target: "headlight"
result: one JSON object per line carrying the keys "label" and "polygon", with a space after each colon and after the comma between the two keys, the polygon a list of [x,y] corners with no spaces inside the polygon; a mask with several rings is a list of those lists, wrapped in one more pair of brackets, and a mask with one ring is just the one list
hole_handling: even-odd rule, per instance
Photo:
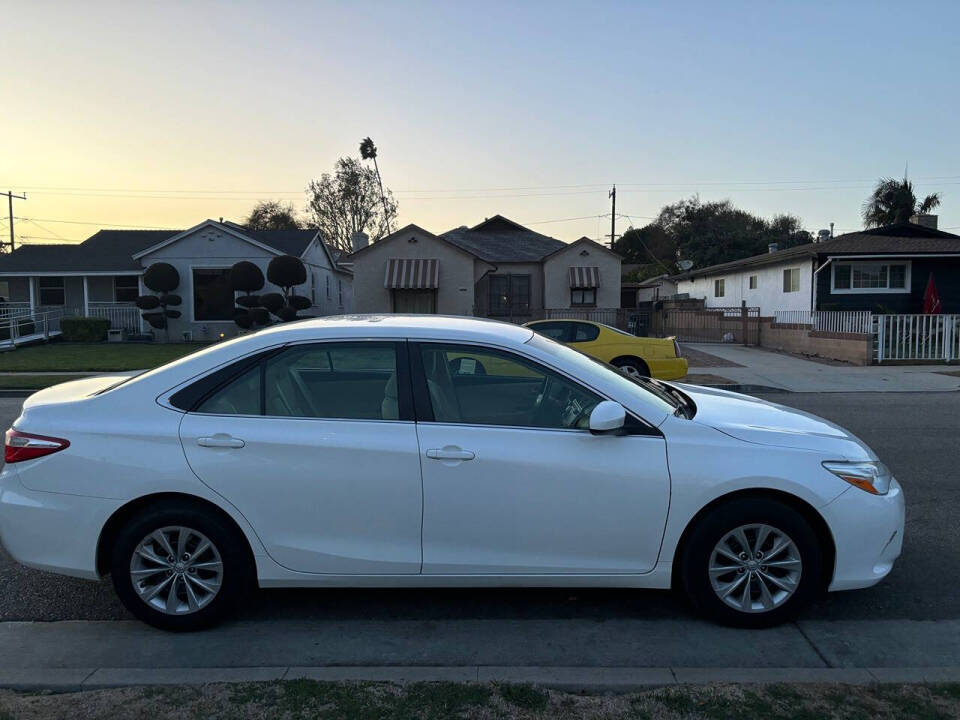
{"label": "headlight", "polygon": [[822,463],[824,468],[842,479],[864,491],[877,495],[885,495],[889,490],[892,476],[889,470],[883,463],[878,461],[856,462],[829,461]]}

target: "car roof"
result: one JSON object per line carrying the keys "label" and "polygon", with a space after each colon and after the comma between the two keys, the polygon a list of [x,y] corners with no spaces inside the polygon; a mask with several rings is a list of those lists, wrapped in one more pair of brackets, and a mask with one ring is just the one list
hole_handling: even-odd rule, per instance
{"label": "car roof", "polygon": [[371,314],[367,315],[344,315],[305,319],[301,321],[275,325],[255,333],[263,337],[277,334],[295,337],[303,336],[358,337],[400,337],[431,339],[492,341],[522,344],[528,341],[533,334],[532,330],[513,323],[474,317],[435,315]]}

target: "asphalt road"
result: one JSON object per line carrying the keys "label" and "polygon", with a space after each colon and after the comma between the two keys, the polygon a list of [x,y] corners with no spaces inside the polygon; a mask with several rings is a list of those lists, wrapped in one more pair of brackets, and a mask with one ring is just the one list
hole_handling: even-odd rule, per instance
{"label": "asphalt road", "polygon": [[[869,590],[830,594],[805,613],[804,620],[939,620],[960,618],[960,446],[960,393],[867,393],[795,394],[779,393],[767,399],[821,415],[852,430],[878,452],[904,486],[907,502],[907,527],[903,554],[888,579]],[[244,607],[241,620],[462,620],[496,619],[538,621],[555,619],[616,620],[688,619],[692,613],[672,593],[629,590],[436,590],[274,590],[257,592]],[[0,548],[0,620],[98,620],[131,619],[113,595],[111,586],[42,573],[18,566]],[[0,399],[0,427],[7,427],[19,413],[20,399]]]}

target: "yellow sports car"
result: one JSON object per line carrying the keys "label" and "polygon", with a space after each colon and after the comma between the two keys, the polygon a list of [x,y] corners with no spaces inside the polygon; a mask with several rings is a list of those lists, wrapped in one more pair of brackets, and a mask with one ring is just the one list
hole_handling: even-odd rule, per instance
{"label": "yellow sports car", "polygon": [[638,337],[604,324],[576,319],[554,319],[527,323],[525,326],[552,339],[569,345],[597,359],[620,368],[625,374],[652,377],[664,380],[680,379],[687,374],[688,361],[681,356],[679,346],[674,338],[656,338]]}

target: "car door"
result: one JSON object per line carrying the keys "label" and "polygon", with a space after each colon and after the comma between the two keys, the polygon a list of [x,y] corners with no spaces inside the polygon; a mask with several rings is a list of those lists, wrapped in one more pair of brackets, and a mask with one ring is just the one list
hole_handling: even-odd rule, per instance
{"label": "car door", "polygon": [[426,343],[410,343],[423,479],[423,574],[587,574],[644,573],[655,567],[667,514],[670,490],[664,439],[657,430],[631,417],[632,434],[619,436],[591,434],[587,428],[590,410],[604,398],[572,379],[517,354],[485,346]]}
{"label": "car door", "polygon": [[187,460],[198,478],[237,507],[252,525],[271,557],[283,567],[300,572],[346,574],[415,574],[419,572],[422,499],[419,454],[410,396],[405,343],[363,341],[294,344],[246,369],[199,400],[184,417],[179,431]]}

